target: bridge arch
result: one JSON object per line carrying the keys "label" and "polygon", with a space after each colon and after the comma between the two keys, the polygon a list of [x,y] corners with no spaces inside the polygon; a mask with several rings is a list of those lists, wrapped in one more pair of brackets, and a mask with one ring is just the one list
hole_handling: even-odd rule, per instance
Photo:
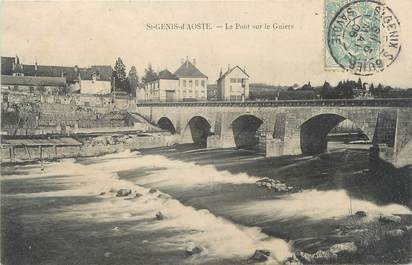
{"label": "bridge arch", "polygon": [[261,126],[263,124],[263,120],[253,115],[249,114],[246,114],[239,116],[232,121],[231,125],[232,129],[236,148],[253,149],[259,144],[258,130]]}
{"label": "bridge arch", "polygon": [[168,131],[173,134],[177,133],[176,132],[176,129],[171,120],[167,117],[162,117],[158,120],[157,125],[163,130]]}
{"label": "bridge arch", "polygon": [[205,118],[199,115],[200,116],[195,116],[191,117],[187,123],[184,134],[185,133],[186,134],[190,131],[191,136],[192,140],[195,144],[198,144],[206,146],[208,136],[212,135],[210,122]]}
{"label": "bridge arch", "polygon": [[[309,155],[317,154],[322,153],[327,151],[327,147],[328,141],[327,136],[331,131],[334,128],[340,123],[345,120],[351,120],[340,114],[332,113],[324,113],[322,114],[318,114],[309,118],[302,123],[299,128],[300,130],[300,146],[302,154]],[[363,131],[358,125],[357,127],[370,139]]]}

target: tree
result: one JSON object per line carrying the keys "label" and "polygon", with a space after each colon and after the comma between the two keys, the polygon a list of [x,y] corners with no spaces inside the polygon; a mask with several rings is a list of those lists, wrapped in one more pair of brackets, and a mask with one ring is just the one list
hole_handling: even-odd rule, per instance
{"label": "tree", "polygon": [[350,83],[346,82],[344,82],[342,86],[342,90],[341,92],[342,98],[347,99],[352,99],[354,96],[353,87]]}
{"label": "tree", "polygon": [[319,94],[322,99],[325,99],[330,98],[330,97],[332,93],[332,88],[330,84],[329,84],[326,80],[320,90]]}
{"label": "tree", "polygon": [[312,91],[313,89],[313,87],[312,87],[310,82],[307,83],[309,84],[305,84],[298,90]]}
{"label": "tree", "polygon": [[359,78],[356,84],[356,89],[363,89],[363,85],[361,79],[362,78]]}
{"label": "tree", "polygon": [[126,92],[130,92],[126,90],[128,90],[128,86],[126,78],[126,68],[121,58],[117,58],[114,69],[115,85],[116,89],[119,89]]}
{"label": "tree", "polygon": [[136,96],[136,89],[138,85],[139,81],[136,68],[134,67],[136,66],[132,66],[129,72],[127,80],[128,80],[129,87],[130,89],[130,93],[132,96]]}
{"label": "tree", "polygon": [[143,78],[142,77],[142,81],[147,82],[153,81],[153,80],[157,79],[157,74],[153,69],[151,64],[149,63],[147,68],[145,70],[145,74]]}

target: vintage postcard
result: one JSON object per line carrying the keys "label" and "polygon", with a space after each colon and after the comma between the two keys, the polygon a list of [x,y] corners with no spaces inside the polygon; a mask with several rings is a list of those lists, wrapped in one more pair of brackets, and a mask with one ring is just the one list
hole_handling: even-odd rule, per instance
{"label": "vintage postcard", "polygon": [[296,265],[317,264],[412,264],[412,39],[411,0],[275,0],[271,1],[1,1],[0,6],[1,96],[0,265],[177,265],[186,264],[223,265],[256,264]]}

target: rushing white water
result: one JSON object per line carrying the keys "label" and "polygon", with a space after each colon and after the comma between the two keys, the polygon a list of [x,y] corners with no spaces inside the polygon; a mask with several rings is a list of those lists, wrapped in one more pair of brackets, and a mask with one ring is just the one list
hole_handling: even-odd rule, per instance
{"label": "rushing white water", "polygon": [[295,193],[285,197],[280,200],[267,200],[251,201],[246,203],[242,203],[232,208],[227,210],[234,214],[245,216],[259,216],[262,221],[271,221],[282,220],[300,217],[308,217],[312,220],[317,221],[322,219],[335,218],[340,218],[357,211],[367,211],[369,220],[375,218],[381,215],[402,214],[411,214],[410,208],[397,204],[392,204],[383,206],[379,206],[371,202],[350,198],[345,190],[320,191],[316,190],[308,190],[300,193]]}
{"label": "rushing white water", "polygon": [[[185,260],[187,263],[207,261],[225,258],[248,258],[257,249],[269,249],[272,254],[268,263],[276,264],[290,256],[292,251],[289,245],[283,240],[271,237],[265,234],[257,227],[247,227],[239,225],[217,216],[207,210],[199,210],[183,204],[165,193],[168,188],[173,187],[183,192],[212,184],[245,184],[257,189],[253,183],[260,178],[243,174],[233,174],[227,171],[219,171],[213,166],[173,160],[157,155],[143,155],[128,151],[114,154],[86,160],[87,164],[81,164],[69,159],[54,163],[46,163],[44,171],[39,168],[19,167],[25,174],[3,176],[3,179],[25,179],[41,177],[41,181],[60,185],[65,188],[56,191],[14,194],[10,196],[35,197],[76,196],[95,196],[103,199],[96,202],[69,206],[58,213],[58,218],[82,220],[99,223],[114,223],[113,229],[119,233],[130,233],[167,231],[170,236],[155,238],[155,244],[161,248],[183,251],[190,244],[201,246],[204,251]],[[303,217],[316,221],[322,219],[348,215],[350,202],[353,211],[360,210],[368,211],[368,216],[377,216],[381,214],[410,213],[409,208],[399,205],[379,206],[367,201],[349,198],[345,190],[318,191],[311,190],[270,199],[251,201],[241,201],[236,205],[226,209],[229,215],[252,217],[259,217],[261,222],[291,219]],[[119,179],[117,171],[134,170],[148,170],[146,175],[139,177],[137,182]],[[114,191],[124,188],[129,189],[142,195],[138,198],[128,199],[116,197]],[[136,226],[126,227],[114,225],[123,221],[136,222]],[[165,220],[155,220],[155,214],[160,211],[165,216]],[[153,193],[143,186],[157,188],[161,190]],[[106,193],[99,197],[102,192]]]}
{"label": "rushing white water", "polygon": [[[44,170],[30,168],[29,175],[23,175],[25,179],[40,177],[44,181],[65,186],[63,190],[45,192],[16,194],[12,196],[35,197],[77,196],[96,195],[105,192],[100,201],[86,204],[74,205],[65,208],[58,214],[57,218],[81,220],[98,223],[105,222],[116,224],[121,221],[135,221],[138,225],[126,230],[120,225],[112,228],[120,233],[139,233],[139,231],[175,231],[167,238],[158,238],[155,243],[159,248],[174,249],[184,251],[188,245],[193,244],[204,249],[199,255],[193,256],[184,261],[189,263],[206,261],[225,258],[248,258],[257,249],[270,249],[272,254],[268,264],[277,264],[291,254],[290,247],[285,241],[268,236],[257,227],[247,227],[235,224],[223,218],[218,217],[206,210],[197,210],[191,206],[186,206],[162,192],[150,193],[148,189],[129,181],[119,179],[116,173],[117,171],[143,167],[158,166],[171,168],[171,174],[175,174],[177,169],[186,170],[193,170],[194,164],[172,161],[160,156],[142,156],[136,153],[124,152],[119,154],[109,155],[94,159],[93,163],[85,165],[80,164],[70,159],[55,163],[47,163]],[[223,183],[253,183],[254,179],[242,174],[238,177],[224,172],[218,179]],[[142,196],[130,200],[118,197],[109,191],[115,191],[122,188],[131,189]],[[159,210],[166,216],[164,220],[159,221],[154,218]],[[185,185],[208,182],[203,179],[197,181],[184,181]],[[8,175],[7,179],[18,179],[21,175]],[[204,167],[200,172],[213,170],[212,167]]]}

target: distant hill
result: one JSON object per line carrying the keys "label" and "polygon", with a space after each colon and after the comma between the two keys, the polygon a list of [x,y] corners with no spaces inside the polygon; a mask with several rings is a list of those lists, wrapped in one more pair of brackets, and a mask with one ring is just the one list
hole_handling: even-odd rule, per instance
{"label": "distant hill", "polygon": [[250,91],[272,91],[276,90],[277,91],[286,90],[291,86],[279,86],[261,83],[251,83],[250,85],[249,83]]}
{"label": "distant hill", "polygon": [[271,85],[260,83],[251,83],[250,86],[250,99],[255,100],[277,100],[275,99],[284,100],[293,100],[316,99],[316,93],[312,90],[308,91],[304,90],[295,90],[299,87],[297,85],[291,86],[279,86]]}

